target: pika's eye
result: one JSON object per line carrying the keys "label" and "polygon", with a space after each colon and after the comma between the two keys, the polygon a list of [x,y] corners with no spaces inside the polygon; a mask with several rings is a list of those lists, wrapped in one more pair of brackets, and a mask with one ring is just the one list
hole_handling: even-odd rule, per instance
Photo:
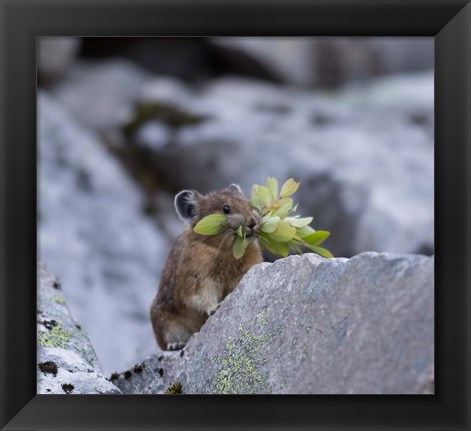
{"label": "pika's eye", "polygon": [[228,205],[224,205],[223,209],[223,213],[225,214],[229,214],[230,212],[230,207]]}

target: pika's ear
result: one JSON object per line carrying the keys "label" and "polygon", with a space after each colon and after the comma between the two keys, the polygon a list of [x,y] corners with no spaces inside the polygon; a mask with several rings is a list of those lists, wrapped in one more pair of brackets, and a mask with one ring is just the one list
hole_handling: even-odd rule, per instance
{"label": "pika's ear", "polygon": [[197,214],[198,206],[198,202],[201,195],[197,192],[193,190],[184,190],[176,195],[174,203],[176,211],[179,216],[183,221],[187,223],[191,223],[193,219]]}
{"label": "pika's ear", "polygon": [[232,183],[229,187],[230,190],[232,190],[240,192],[242,194],[244,194],[240,186],[237,184]]}

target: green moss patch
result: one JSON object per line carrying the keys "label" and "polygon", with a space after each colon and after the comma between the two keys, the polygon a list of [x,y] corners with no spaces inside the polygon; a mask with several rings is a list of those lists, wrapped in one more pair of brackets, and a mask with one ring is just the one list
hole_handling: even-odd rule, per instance
{"label": "green moss patch", "polygon": [[175,383],[167,388],[165,392],[165,394],[170,395],[175,395],[182,394],[182,387],[181,383]]}
{"label": "green moss patch", "polygon": [[263,334],[257,335],[252,334],[250,330],[246,329],[241,325],[239,329],[240,333],[237,339],[232,339],[232,337],[228,337],[226,347],[226,353],[224,357],[216,357],[211,361],[220,369],[209,388],[209,393],[227,394],[250,393],[270,393],[271,391],[267,381],[268,373],[261,370],[262,366],[268,361],[268,356],[264,353],[264,349],[270,342],[272,338],[271,334],[267,335]]}
{"label": "green moss patch", "polygon": [[58,295],[57,295],[52,299],[56,302],[60,304],[65,304],[65,300],[62,296]]}
{"label": "green moss patch", "polygon": [[58,324],[49,331],[47,332],[41,332],[38,337],[38,342],[41,346],[46,347],[57,347],[66,348],[68,347],[68,343],[72,337],[73,333],[65,329],[59,324]]}

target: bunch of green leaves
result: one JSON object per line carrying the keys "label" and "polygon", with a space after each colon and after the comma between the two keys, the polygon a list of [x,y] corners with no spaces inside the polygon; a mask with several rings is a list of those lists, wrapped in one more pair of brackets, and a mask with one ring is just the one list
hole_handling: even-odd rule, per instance
{"label": "bunch of green leaves", "polygon": [[312,217],[302,217],[294,215],[299,205],[295,205],[291,196],[298,190],[300,183],[295,181],[291,178],[284,182],[279,193],[278,181],[274,178],[267,178],[266,186],[258,185],[253,185],[250,201],[252,207],[261,214],[260,230],[256,233],[263,247],[265,247],[272,253],[286,257],[290,250],[301,255],[303,246],[324,257],[329,258],[334,256],[326,249],[319,246],[331,233],[324,231],[317,231],[311,227]]}
{"label": "bunch of green leaves", "polygon": [[[290,250],[296,253],[302,254],[301,247],[305,247],[326,258],[334,257],[327,249],[319,246],[331,233],[324,231],[316,231],[310,225],[313,219],[312,217],[301,217],[295,214],[298,205],[293,206],[294,202],[289,196],[293,195],[299,187],[300,183],[290,179],[285,182],[278,194],[278,181],[274,178],[267,178],[266,186],[258,185],[253,185],[250,201],[251,207],[259,213],[261,218],[259,230],[255,232],[262,246],[268,249],[271,253],[280,255],[284,257],[288,256]],[[194,228],[194,232],[203,235],[216,235],[227,230],[227,216],[220,214],[212,214],[199,221]],[[236,259],[240,259],[244,255],[248,243],[245,232],[240,225],[234,232],[236,236],[233,246],[233,254]]]}
{"label": "bunch of green leaves", "polygon": [[[227,223],[227,216],[220,214],[212,214],[205,217],[198,222],[193,229],[194,232],[201,235],[216,235],[224,232],[228,230],[226,223]],[[248,244],[245,231],[244,232],[241,225],[235,230],[236,238],[233,244],[233,254],[236,259],[240,259],[245,253],[246,248]]]}

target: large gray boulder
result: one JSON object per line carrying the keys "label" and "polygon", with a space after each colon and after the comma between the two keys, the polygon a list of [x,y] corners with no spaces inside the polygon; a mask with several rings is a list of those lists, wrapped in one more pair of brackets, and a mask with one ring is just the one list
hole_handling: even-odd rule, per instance
{"label": "large gray boulder", "polygon": [[149,307],[158,285],[160,273],[166,257],[168,246],[166,238],[155,223],[145,215],[143,208],[145,200],[118,160],[111,155],[96,133],[85,128],[69,115],[66,109],[53,98],[40,91],[38,98],[38,133],[39,175],[38,240],[40,260],[60,279],[64,287],[63,294],[76,317],[91,339],[106,374],[125,368],[154,351],[155,340],[149,323]]}
{"label": "large gray boulder", "polygon": [[80,325],[75,322],[64,299],[62,288],[60,282],[42,266],[38,264],[37,282],[37,394],[119,394],[120,392],[111,382],[104,377],[102,369],[90,341]]}
{"label": "large gray boulder", "polygon": [[123,393],[134,394],[173,393],[204,394],[259,393],[290,394],[419,394],[434,393],[434,258],[417,255],[398,255],[367,252],[349,259],[341,258],[326,260],[313,254],[305,254],[255,266],[248,272],[234,292],[225,299],[218,310],[190,340],[183,351],[156,354],[113,379]]}

